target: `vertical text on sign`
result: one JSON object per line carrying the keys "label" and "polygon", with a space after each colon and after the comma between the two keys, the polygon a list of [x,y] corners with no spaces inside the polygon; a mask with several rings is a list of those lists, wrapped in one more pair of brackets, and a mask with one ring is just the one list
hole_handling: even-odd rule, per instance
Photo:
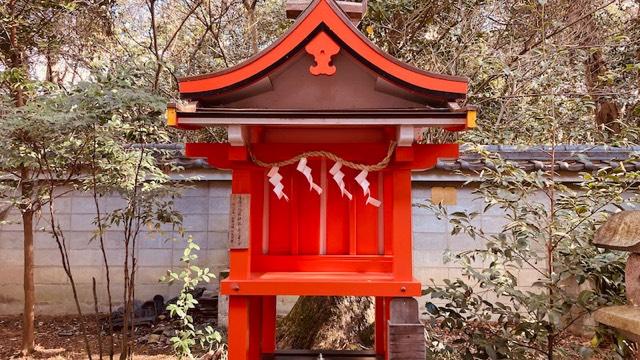
{"label": "vertical text on sign", "polygon": [[229,239],[229,249],[247,249],[249,244],[250,228],[250,194],[231,194],[230,205]]}

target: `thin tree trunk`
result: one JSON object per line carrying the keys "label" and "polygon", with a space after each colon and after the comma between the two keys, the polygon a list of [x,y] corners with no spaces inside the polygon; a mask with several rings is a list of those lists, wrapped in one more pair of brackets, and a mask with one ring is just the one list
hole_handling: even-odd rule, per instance
{"label": "thin tree trunk", "polygon": [[29,202],[21,207],[22,218],[24,239],[23,245],[24,251],[24,277],[23,281],[24,289],[23,332],[22,345],[22,353],[26,355],[33,353],[34,349],[35,331],[35,314],[34,310],[35,304],[34,265],[34,240],[33,221],[34,211],[31,202],[33,191],[32,185],[29,181],[30,174],[29,170],[23,167],[21,170],[21,193],[22,201]]}
{"label": "thin tree trunk", "polygon": [[102,360],[103,358],[103,341],[101,328],[100,323],[100,316],[98,304],[98,301],[96,285],[96,280],[94,276],[92,279],[92,288],[94,303],[95,320],[96,326],[96,330],[98,333],[98,345],[99,359]]}

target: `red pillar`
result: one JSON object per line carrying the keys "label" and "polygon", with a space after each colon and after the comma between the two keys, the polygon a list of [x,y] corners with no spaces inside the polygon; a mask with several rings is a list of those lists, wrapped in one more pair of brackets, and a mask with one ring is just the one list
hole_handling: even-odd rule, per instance
{"label": "red pillar", "polygon": [[229,296],[229,314],[228,337],[228,341],[229,359],[238,360],[249,360],[249,312],[250,301],[249,297],[243,296]]}
{"label": "red pillar", "polygon": [[393,260],[393,269],[395,280],[404,281],[409,281],[413,280],[412,257],[412,227],[411,170],[396,170],[393,174],[393,203],[391,204],[393,211],[391,223]]}
{"label": "red pillar", "polygon": [[262,327],[261,331],[262,339],[262,353],[273,353],[276,349],[276,296],[262,296]]}
{"label": "red pillar", "polygon": [[390,314],[390,310],[389,306],[391,298],[385,297],[375,297],[375,341],[376,353],[379,355],[384,355],[385,359],[388,359],[388,323]]}

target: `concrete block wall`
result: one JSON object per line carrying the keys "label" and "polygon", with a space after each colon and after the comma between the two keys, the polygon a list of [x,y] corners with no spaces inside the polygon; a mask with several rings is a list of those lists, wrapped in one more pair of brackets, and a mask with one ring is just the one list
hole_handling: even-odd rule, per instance
{"label": "concrete block wall", "polygon": [[[56,202],[57,216],[69,248],[70,262],[83,307],[87,310],[93,310],[92,278],[96,277],[99,300],[106,311],[106,274],[98,240],[93,238],[95,212],[94,201],[90,194],[73,192]],[[199,264],[210,268],[216,274],[228,267],[227,251],[226,247],[230,186],[229,182],[197,182],[182,192],[182,197],[175,200],[176,207],[184,216],[184,224],[200,247]],[[181,255],[186,242],[175,230],[167,228],[160,232],[142,231],[136,245],[138,261],[136,299],[147,300],[159,293],[167,299],[177,295],[178,285],[159,284],[159,279],[167,270],[179,268]],[[61,264],[61,257],[56,243],[46,229],[50,228],[48,215],[37,216],[35,239],[35,271],[37,313],[66,314],[75,312],[71,288]],[[0,315],[22,313],[23,295],[22,281],[23,275],[23,235],[19,214],[15,211],[8,214],[8,224],[0,225],[0,303]],[[123,291],[123,262],[124,256],[122,231],[109,228],[104,237],[106,252],[110,266],[111,290],[114,303],[121,303]],[[101,200],[103,212],[121,207],[125,203],[117,197],[106,197]],[[214,290],[218,289],[215,281],[209,286]]]}
{"label": "concrete block wall", "polygon": [[[175,200],[177,209],[183,214],[185,227],[201,247],[200,264],[208,267],[216,273],[228,267],[227,248],[227,234],[230,186],[230,181],[197,181],[183,192],[182,197]],[[83,306],[88,310],[92,310],[91,280],[95,277],[98,284],[100,303],[106,305],[105,274],[102,257],[97,240],[93,240],[95,210],[92,197],[88,194],[74,192],[58,200],[56,206],[61,227],[64,231],[70,250],[71,263]],[[451,227],[446,221],[438,220],[430,210],[414,207],[413,219],[415,276],[424,283],[442,284],[444,279],[459,277],[461,272],[456,264],[443,262],[443,254],[448,249],[455,252],[483,246],[466,236],[451,236]],[[158,283],[158,279],[169,269],[177,269],[184,246],[184,242],[173,229],[164,229],[162,233],[143,232],[137,244],[138,263],[136,297],[142,300],[150,299],[156,294],[161,294],[167,299],[176,295],[179,288]],[[47,216],[42,215],[39,219],[35,236],[35,259],[36,295],[39,313],[62,314],[75,312],[71,290],[61,265],[59,252],[56,243],[45,230],[49,226]],[[12,212],[9,217],[10,223],[0,227],[0,314],[19,314],[22,310],[22,229],[18,213]],[[121,302],[123,285],[122,274],[123,246],[122,233],[115,229],[106,232],[105,237],[108,258],[111,265],[112,292],[115,304]],[[469,210],[481,210],[483,204],[474,198],[471,188],[459,188],[457,194],[458,205],[448,207],[448,211]],[[498,212],[493,212],[475,219],[487,233],[498,231],[504,222],[503,216]],[[437,185],[429,182],[415,182],[413,198],[414,203],[425,203],[431,196],[431,187]],[[115,197],[107,197],[101,200],[105,210],[111,210],[123,206],[123,201]],[[279,309],[286,313],[295,298],[284,298],[279,300]],[[520,274],[526,285],[538,280],[533,271]],[[215,280],[209,287],[213,290],[218,290]],[[426,299],[421,299],[420,303],[423,307]]]}

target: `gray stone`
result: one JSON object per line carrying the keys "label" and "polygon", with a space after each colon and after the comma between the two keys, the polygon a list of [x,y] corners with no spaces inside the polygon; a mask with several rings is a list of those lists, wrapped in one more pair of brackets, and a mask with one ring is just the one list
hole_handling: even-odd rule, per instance
{"label": "gray stone", "polygon": [[629,305],[625,305],[623,306],[614,306],[602,308],[596,311],[594,314],[595,321],[601,324],[617,329],[633,341],[640,341],[640,307]]}
{"label": "gray stone", "polygon": [[606,223],[601,226],[596,233],[593,242],[596,246],[608,249],[619,250],[640,253],[640,211],[623,211],[613,215],[608,219]]}
{"label": "gray stone", "polygon": [[626,295],[629,302],[634,305],[639,306],[640,304],[640,254],[632,253],[629,257],[626,264],[625,273]]}
{"label": "gray stone", "polygon": [[155,344],[160,343],[161,339],[161,335],[157,334],[149,334],[147,337],[147,343],[151,344]]}

